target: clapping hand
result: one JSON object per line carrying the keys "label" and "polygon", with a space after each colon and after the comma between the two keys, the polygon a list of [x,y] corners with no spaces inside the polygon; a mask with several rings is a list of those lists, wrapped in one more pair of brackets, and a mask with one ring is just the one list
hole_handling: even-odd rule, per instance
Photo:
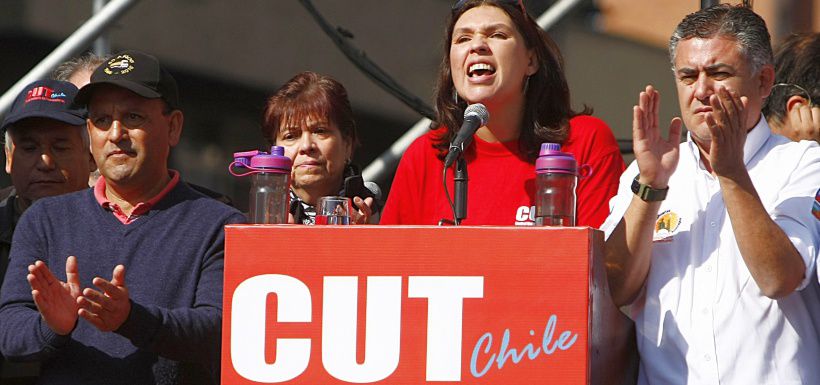
{"label": "clapping hand", "polygon": [[746,107],[749,99],[740,96],[735,92],[720,86],[715,93],[708,98],[712,111],[706,114],[705,120],[711,136],[710,147],[708,157],[713,172],[719,176],[728,176],[740,171],[746,172],[743,160],[743,152],[748,128]]}
{"label": "clapping hand", "polygon": [[87,288],[83,290],[82,296],[78,298],[77,303],[80,307],[79,315],[102,331],[115,331],[126,321],[130,313],[131,305],[127,287],[125,285],[125,266],[117,265],[114,269],[111,281],[98,277],[94,278],[92,283],[103,291],[102,292]]}
{"label": "clapping hand", "polygon": [[659,189],[666,188],[670,177],[677,167],[679,156],[679,146],[682,127],[682,120],[677,117],[670,122],[668,138],[664,139],[658,125],[658,115],[660,95],[650,84],[639,96],[639,104],[633,107],[633,150],[640,172],[639,182]]}
{"label": "clapping hand", "polygon": [[67,335],[73,330],[77,322],[78,316],[77,298],[81,295],[78,269],[76,257],[70,255],[66,261],[66,282],[59,281],[52,273],[44,262],[39,260],[28,266],[27,280],[32,288],[32,297],[44,321],[54,332],[60,335]]}
{"label": "clapping hand", "polygon": [[793,103],[791,107],[788,111],[789,131],[781,133],[794,141],[805,140],[812,140],[820,142],[820,106],[812,106],[809,102],[802,98],[796,97],[792,97],[788,103]]}

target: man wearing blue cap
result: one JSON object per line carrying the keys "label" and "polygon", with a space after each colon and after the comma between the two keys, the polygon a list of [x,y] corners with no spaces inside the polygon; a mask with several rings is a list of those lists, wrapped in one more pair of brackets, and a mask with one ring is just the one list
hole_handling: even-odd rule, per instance
{"label": "man wearing blue cap", "polygon": [[90,83],[80,90],[74,103],[88,106],[87,126],[91,152],[102,176],[92,189],[36,202],[21,219],[15,236],[4,290],[0,297],[0,349],[10,358],[43,362],[39,384],[218,384],[221,334],[224,224],[245,222],[244,216],[234,209],[197,192],[182,181],[180,173],[167,167],[170,151],[180,140],[183,122],[176,82],[153,56],[133,51],[117,54],[93,72]]}
{"label": "man wearing blue cap", "polygon": [[[13,186],[0,191],[0,286],[7,266],[15,225],[24,211],[35,201],[41,198],[69,193],[87,188],[86,182],[90,172],[96,168],[89,151],[89,140],[85,125],[85,111],[72,105],[78,90],[72,83],[50,80],[40,80],[30,84],[23,89],[15,100],[0,129],[4,132],[5,140],[6,171],[11,177]],[[22,366],[0,365],[0,378],[16,377],[27,373]]]}

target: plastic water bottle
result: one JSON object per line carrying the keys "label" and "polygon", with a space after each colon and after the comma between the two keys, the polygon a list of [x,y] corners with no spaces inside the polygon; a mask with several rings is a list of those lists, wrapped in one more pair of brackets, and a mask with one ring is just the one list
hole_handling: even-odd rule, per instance
{"label": "plastic water bottle", "polygon": [[576,194],[575,190],[578,178],[578,166],[573,154],[561,152],[559,143],[543,143],[540,150],[539,157],[536,161],[536,210],[535,223],[539,226],[575,226],[576,216]]}
{"label": "plastic water bottle", "polygon": [[[288,217],[290,179],[292,160],[284,155],[284,148],[280,146],[273,146],[270,153],[257,151],[239,152],[234,154],[234,161],[229,169],[234,176],[251,176],[251,186],[249,200],[250,204],[249,211],[249,222],[257,224],[280,224],[287,223]],[[243,174],[238,174],[233,171],[233,167],[250,169],[250,171]]]}

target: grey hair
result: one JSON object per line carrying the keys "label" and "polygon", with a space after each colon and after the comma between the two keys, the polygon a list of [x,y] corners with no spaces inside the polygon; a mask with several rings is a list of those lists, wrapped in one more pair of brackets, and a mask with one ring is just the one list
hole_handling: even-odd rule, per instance
{"label": "grey hair", "polygon": [[678,25],[670,39],[669,46],[669,53],[673,71],[675,70],[676,49],[680,41],[695,38],[707,39],[715,37],[726,37],[734,39],[737,43],[741,53],[751,64],[752,73],[758,73],[762,67],[773,63],[773,56],[770,36],[764,20],[747,6],[741,5],[720,4],[715,6],[697,11],[686,16]]}
{"label": "grey hair", "polygon": [[[81,126],[76,126],[79,130],[83,142],[83,146],[90,151],[90,141],[86,125],[79,125]],[[10,152],[12,148],[12,140],[10,132],[15,127],[12,125],[5,130],[4,134],[4,138],[5,148],[7,152]]]}
{"label": "grey hair", "polygon": [[68,82],[72,75],[80,71],[86,70],[92,72],[109,58],[103,56],[99,56],[93,53],[89,52],[87,54],[72,58],[60,64],[52,73],[52,79]]}

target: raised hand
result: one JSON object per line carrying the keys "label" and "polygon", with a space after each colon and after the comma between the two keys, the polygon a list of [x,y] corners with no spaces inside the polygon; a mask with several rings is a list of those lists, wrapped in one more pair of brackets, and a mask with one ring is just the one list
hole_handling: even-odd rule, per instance
{"label": "raised hand", "polygon": [[354,197],[353,202],[357,209],[353,213],[353,220],[355,224],[367,224],[369,219],[372,214],[372,207],[374,199],[370,197],[363,199],[359,197]]}
{"label": "raised hand", "polygon": [[125,266],[118,265],[114,268],[112,280],[108,281],[99,277],[95,277],[92,282],[96,286],[102,290],[101,292],[86,287],[76,303],[80,306],[79,315],[102,331],[113,331],[118,329],[127,319],[130,313],[131,305],[127,287],[125,285]]}
{"label": "raised hand", "polygon": [[650,84],[644,91],[640,93],[638,105],[633,107],[633,151],[640,170],[640,182],[656,188],[666,188],[670,177],[675,170],[679,159],[679,147],[682,123],[681,119],[677,117],[670,122],[668,138],[664,139],[658,125],[658,119],[660,96],[659,92],[655,90]]}
{"label": "raised hand", "polygon": [[813,106],[802,98],[792,97],[793,99],[801,101],[792,102],[791,98],[788,103],[794,103],[792,107],[788,112],[788,117],[790,129],[788,132],[783,132],[784,135],[795,141],[804,140],[812,140],[820,142],[820,106]]}
{"label": "raised hand", "polygon": [[727,176],[739,172],[746,172],[743,160],[743,153],[748,127],[746,107],[748,102],[748,98],[739,96],[736,92],[730,91],[724,87],[719,86],[714,94],[710,96],[709,101],[712,111],[706,114],[705,120],[710,132],[711,138],[710,147],[708,156],[711,168],[717,176]]}
{"label": "raised hand", "polygon": [[78,269],[76,257],[70,255],[66,261],[66,282],[59,281],[52,273],[44,262],[39,260],[28,266],[27,280],[32,288],[32,297],[44,321],[54,332],[60,335],[67,335],[74,329],[78,318],[78,312],[77,299],[80,295],[80,287]]}

